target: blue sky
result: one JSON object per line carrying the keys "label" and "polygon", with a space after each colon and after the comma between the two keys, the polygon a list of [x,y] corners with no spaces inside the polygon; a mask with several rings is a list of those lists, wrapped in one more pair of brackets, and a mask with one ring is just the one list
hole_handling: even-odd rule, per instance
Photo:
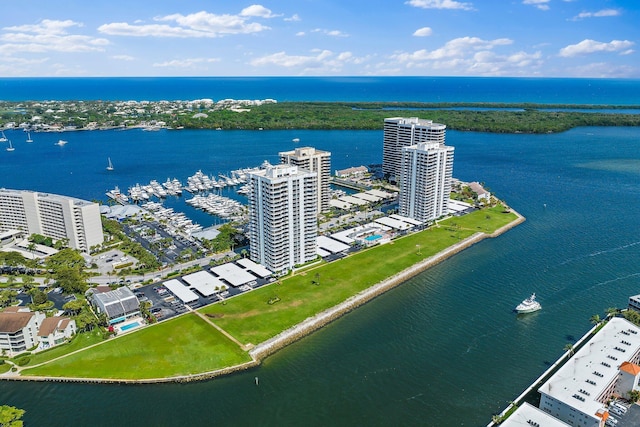
{"label": "blue sky", "polygon": [[640,78],[639,42],[640,26],[640,1],[636,0],[330,0],[257,0],[245,2],[234,0],[158,0],[154,1],[90,0],[4,0],[0,36],[0,76],[341,76],[487,76]]}

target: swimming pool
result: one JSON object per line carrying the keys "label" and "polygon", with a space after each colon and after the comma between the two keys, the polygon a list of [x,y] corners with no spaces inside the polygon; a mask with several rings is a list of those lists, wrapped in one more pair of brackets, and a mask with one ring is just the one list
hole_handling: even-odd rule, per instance
{"label": "swimming pool", "polygon": [[381,237],[383,236],[375,234],[377,235],[371,235],[364,238],[364,240],[369,241],[374,241],[383,238]]}
{"label": "swimming pool", "polygon": [[129,324],[121,326],[120,329],[123,332],[136,327],[140,326],[140,323],[138,322],[134,322]]}

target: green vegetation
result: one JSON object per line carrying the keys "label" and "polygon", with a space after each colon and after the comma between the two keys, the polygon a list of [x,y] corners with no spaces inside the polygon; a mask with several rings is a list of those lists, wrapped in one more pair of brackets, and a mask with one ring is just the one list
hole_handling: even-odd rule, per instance
{"label": "green vegetation", "polygon": [[69,343],[57,346],[47,350],[30,355],[30,360],[27,364],[27,366],[34,366],[81,349],[100,342],[103,340],[101,331],[98,329],[94,329],[93,331],[85,333],[76,334]]}
{"label": "green vegetation", "polygon": [[137,379],[169,377],[206,372],[250,361],[250,357],[235,344],[195,314],[188,314],[119,338],[108,341],[89,350],[77,353],[42,366],[23,371],[23,375],[41,375],[67,377]]}
{"label": "green vegetation", "polygon": [[[82,129],[89,123],[97,123],[98,127],[124,126],[128,127],[155,122],[163,122],[172,128],[211,129],[337,129],[382,129],[383,119],[390,116],[425,117],[437,122],[446,124],[449,129],[489,132],[508,133],[520,132],[531,133],[561,132],[577,126],[640,126],[640,114],[603,113],[597,110],[639,109],[640,106],[532,104],[478,103],[364,102],[360,103],[330,102],[283,102],[249,106],[250,112],[239,113],[223,107],[201,105],[196,109],[182,105],[177,112],[153,102],[133,107],[110,101],[88,101],[80,103],[73,101],[27,102],[0,102],[0,118],[5,121],[22,121],[24,117],[36,115],[42,118],[42,123],[62,123]],[[195,113],[205,114],[194,118]],[[575,109],[585,110],[578,113]]]}
{"label": "green vegetation", "polygon": [[[351,296],[441,251],[478,231],[492,232],[515,219],[515,213],[504,213],[502,205],[492,208],[474,212],[466,216],[443,221],[439,226],[395,240],[389,244],[374,247],[335,262],[325,264],[301,274],[297,274],[282,280],[280,284],[259,288],[240,297],[228,300],[225,305],[217,304],[203,308],[202,312],[215,318],[215,323],[245,344],[257,344],[317,313],[334,306]],[[451,232],[451,220],[456,220],[458,224],[455,233]],[[273,299],[275,292],[279,300],[277,304],[269,304]],[[363,269],[363,265],[376,267]]]}
{"label": "green vegetation", "polygon": [[[382,246],[376,246],[335,262],[322,264],[246,294],[199,310],[214,323],[243,344],[258,344],[313,315],[338,304],[359,292],[427,258],[480,231],[490,233],[516,219],[515,215],[499,205],[460,217],[450,218],[424,231],[406,236]],[[168,377],[206,372],[250,361],[248,354],[223,334],[195,314],[189,314],[167,321],[44,365],[22,371],[24,375],[60,376],[67,377],[138,379]],[[48,352],[31,356],[30,366],[53,358]],[[70,352],[68,347],[59,351],[62,355]],[[361,266],[376,266],[364,270]]]}
{"label": "green vegetation", "polygon": [[2,405],[0,408],[0,427],[23,427],[23,421],[21,420],[26,410],[16,408],[16,407],[6,405]]}

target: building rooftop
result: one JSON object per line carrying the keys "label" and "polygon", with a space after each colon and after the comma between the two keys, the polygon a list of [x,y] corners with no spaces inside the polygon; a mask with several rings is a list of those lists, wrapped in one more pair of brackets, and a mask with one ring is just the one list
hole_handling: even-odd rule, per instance
{"label": "building rooftop", "polygon": [[19,331],[23,329],[28,323],[35,313],[32,312],[2,312],[0,315],[0,333],[14,333]]}
{"label": "building rooftop", "polygon": [[600,401],[601,396],[618,377],[619,368],[630,358],[640,350],[640,328],[621,318],[614,317],[608,321],[602,329],[572,357],[546,382],[537,390],[559,401],[584,413],[595,417],[605,409],[605,405]]}
{"label": "building rooftop", "polygon": [[503,427],[567,427],[570,425],[562,421],[557,419],[538,408],[525,402],[504,421],[500,426]]}

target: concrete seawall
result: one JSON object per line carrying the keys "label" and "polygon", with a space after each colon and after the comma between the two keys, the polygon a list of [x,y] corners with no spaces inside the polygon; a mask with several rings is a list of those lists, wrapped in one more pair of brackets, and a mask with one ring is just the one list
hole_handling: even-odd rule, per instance
{"label": "concrete seawall", "polygon": [[16,376],[0,376],[0,380],[30,381],[71,382],[114,384],[150,384],[174,382],[182,383],[205,380],[253,368],[259,365],[263,359],[292,343],[299,340],[369,301],[403,283],[422,272],[486,238],[494,238],[525,221],[525,218],[516,212],[512,211],[518,218],[490,234],[479,232],[408,268],[362,291],[339,304],[304,320],[300,323],[257,345],[248,352],[252,360],[243,364],[203,373],[163,378],[141,379],[113,379],[58,377]]}

